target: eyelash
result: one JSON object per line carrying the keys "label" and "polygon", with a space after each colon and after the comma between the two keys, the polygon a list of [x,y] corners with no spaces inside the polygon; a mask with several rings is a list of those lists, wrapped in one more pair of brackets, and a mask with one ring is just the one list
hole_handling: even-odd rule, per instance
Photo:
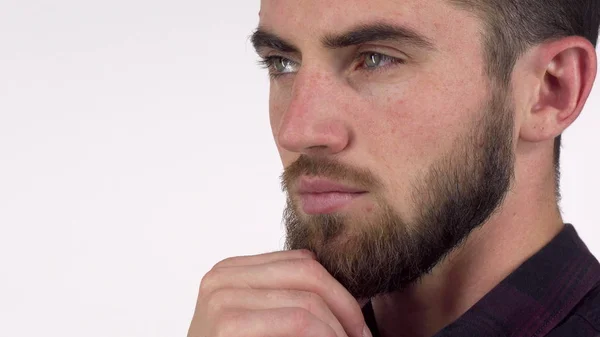
{"label": "eyelash", "polygon": [[285,73],[277,73],[273,72],[274,62],[278,59],[284,59],[284,57],[278,56],[267,56],[269,57],[265,57],[258,61],[260,67],[269,71],[269,77],[273,79],[277,78],[283,75],[285,75]]}
{"label": "eyelash", "polygon": [[[360,67],[357,69],[372,73],[376,73],[384,70],[389,67],[396,66],[406,63],[403,59],[397,58],[380,53],[367,51],[359,53],[355,58],[355,61],[359,61],[364,62],[367,56],[370,55],[376,54],[381,56],[381,61],[389,61],[389,64],[384,66],[374,68],[370,68]],[[274,55],[266,57],[259,61],[259,65],[263,68],[269,70],[269,74],[270,78],[274,79],[278,78],[282,76],[292,74],[290,73],[278,73],[273,70],[274,62],[279,59],[287,59],[286,57]]]}

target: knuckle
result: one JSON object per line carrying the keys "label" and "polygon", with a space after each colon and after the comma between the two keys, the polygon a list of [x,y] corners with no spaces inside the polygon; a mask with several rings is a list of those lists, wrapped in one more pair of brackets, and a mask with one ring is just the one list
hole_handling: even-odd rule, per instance
{"label": "knuckle", "polygon": [[220,277],[220,271],[217,269],[213,268],[204,275],[200,283],[199,295],[202,296],[206,296],[211,293],[214,289]]}
{"label": "knuckle", "polygon": [[305,309],[301,308],[291,308],[287,313],[287,318],[286,320],[290,327],[299,332],[306,331],[310,325],[312,320],[310,312]]}
{"label": "knuckle", "polygon": [[213,266],[213,269],[216,269],[225,267],[233,265],[239,260],[239,257],[229,257],[219,262]]}
{"label": "knuckle", "polygon": [[227,312],[216,317],[213,321],[213,327],[211,336],[218,337],[229,337],[233,335],[233,332],[239,324],[238,325],[239,317],[239,313]]}
{"label": "knuckle", "polygon": [[304,295],[303,304],[304,302],[304,308],[310,312],[317,313],[322,311],[325,306],[326,308],[326,302],[318,295],[314,293],[310,292],[309,292]]}
{"label": "knuckle", "polygon": [[205,302],[208,311],[215,313],[220,311],[225,305],[230,297],[230,292],[224,289],[220,289],[212,292],[210,294],[206,295]]}
{"label": "knuckle", "polygon": [[298,253],[302,258],[313,259],[315,258],[315,254],[311,251],[307,249],[302,249],[298,251]]}
{"label": "knuckle", "polygon": [[311,260],[301,260],[297,263],[299,263],[303,265],[301,267],[303,272],[307,274],[308,276],[313,277],[317,279],[322,279],[323,277],[324,269],[323,267],[318,261],[310,259]]}

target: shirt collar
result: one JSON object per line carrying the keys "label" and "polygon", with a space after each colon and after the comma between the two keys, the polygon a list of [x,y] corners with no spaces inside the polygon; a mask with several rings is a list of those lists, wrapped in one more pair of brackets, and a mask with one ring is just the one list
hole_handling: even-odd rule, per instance
{"label": "shirt collar", "polygon": [[[526,261],[457,320],[436,334],[435,337],[457,336],[544,336],[568,315],[571,311],[600,281],[600,265],[579,237],[572,225],[567,224],[555,238],[541,250]],[[366,320],[375,337],[379,336],[371,304],[369,301],[362,310]]]}

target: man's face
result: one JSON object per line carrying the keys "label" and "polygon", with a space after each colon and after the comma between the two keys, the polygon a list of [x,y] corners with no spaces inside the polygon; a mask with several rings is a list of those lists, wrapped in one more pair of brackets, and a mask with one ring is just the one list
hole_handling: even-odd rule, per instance
{"label": "man's face", "polygon": [[286,247],[292,249],[306,248],[315,252],[320,262],[358,299],[401,289],[426,273],[475,228],[485,222],[502,201],[509,187],[513,170],[514,124],[510,92],[493,85],[486,75],[481,41],[482,23],[472,15],[438,0],[328,0],[304,0],[298,1],[262,0],[259,34],[254,39],[261,57],[268,58],[271,72],[270,115],[272,129],[285,169],[281,182],[289,197],[285,217],[287,232]]}

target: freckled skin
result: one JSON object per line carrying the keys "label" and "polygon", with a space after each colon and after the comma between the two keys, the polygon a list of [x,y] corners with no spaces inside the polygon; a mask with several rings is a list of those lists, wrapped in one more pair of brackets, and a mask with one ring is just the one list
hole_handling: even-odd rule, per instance
{"label": "freckled skin", "polygon": [[[317,143],[323,139],[345,143],[332,155],[350,165],[367,168],[390,185],[385,197],[396,202],[394,208],[410,214],[408,183],[423,176],[426,168],[441,155],[450,149],[455,139],[466,132],[470,121],[481,116],[481,105],[489,89],[483,69],[483,58],[478,44],[472,43],[479,40],[478,30],[480,23],[470,16],[435,0],[391,1],[387,0],[363,1],[324,1],[313,0],[295,1],[263,0],[260,20],[263,27],[276,29],[277,34],[297,45],[302,52],[302,65],[299,74],[271,82],[270,115],[272,129],[284,166],[291,165],[301,153],[281,143],[282,135],[304,135],[307,141]],[[412,54],[408,62],[382,74],[366,77],[339,72],[332,65],[333,52],[321,48],[319,36],[329,33],[341,32],[352,27],[358,22],[367,22],[383,19],[410,26],[425,34],[436,42],[437,51],[428,53],[394,47],[395,55]],[[335,135],[324,134],[322,130],[338,130]]]}
{"label": "freckled skin", "polygon": [[[341,1],[263,2],[264,9],[260,25],[262,30],[275,34],[295,48],[295,52],[275,50],[275,55],[294,62],[295,66],[280,76],[271,77],[270,116],[274,137],[285,168],[283,184],[289,198],[284,216],[286,227],[286,247],[290,249],[308,249],[315,252],[320,263],[355,297],[370,297],[403,289],[425,274],[475,228],[481,225],[500,203],[509,186],[512,167],[512,107],[504,106],[504,91],[491,93],[489,80],[484,74],[483,57],[478,45],[480,22],[466,13],[434,1],[412,1],[396,2],[379,0],[371,2],[350,1],[350,5]],[[339,212],[328,209],[323,214],[302,210],[302,205],[315,205],[294,193],[294,185],[305,175],[317,175],[351,185],[358,184],[367,191]],[[326,37],[338,35],[354,30],[358,24],[382,23],[406,26],[436,43],[430,49],[407,41],[371,41],[343,48],[328,48],[323,46]],[[375,52],[384,63],[374,68],[365,66],[364,52]],[[347,167],[365,171],[371,179],[342,170]],[[323,164],[326,160],[341,164],[337,169],[320,169],[334,166]],[[481,139],[480,152],[474,152]]]}

